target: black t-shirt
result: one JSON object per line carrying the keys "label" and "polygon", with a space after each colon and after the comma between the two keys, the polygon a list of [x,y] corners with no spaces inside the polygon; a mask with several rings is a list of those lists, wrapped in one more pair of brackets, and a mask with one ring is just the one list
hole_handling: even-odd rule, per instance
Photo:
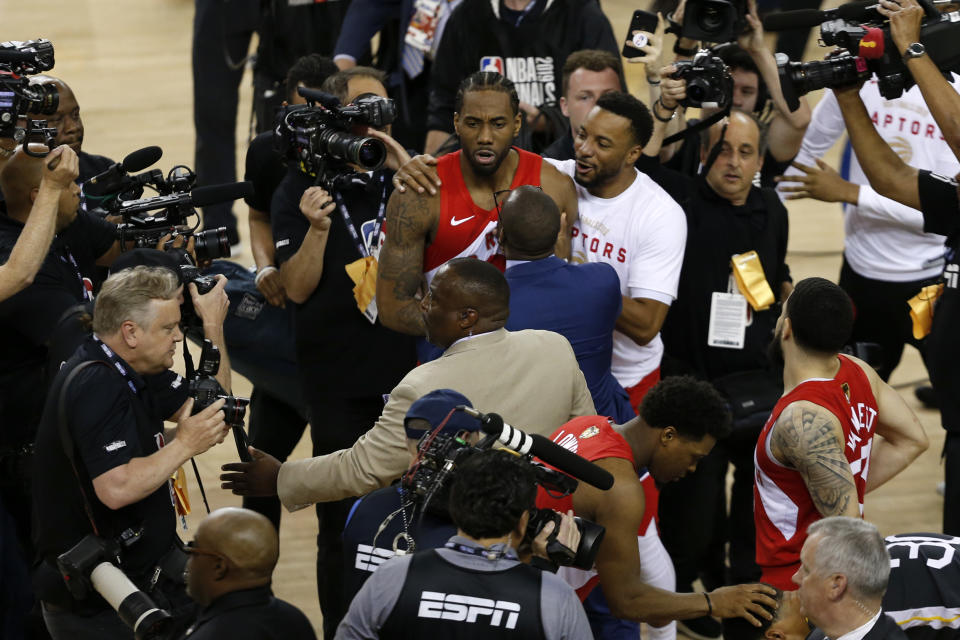
{"label": "black t-shirt", "polygon": [[[110,510],[98,500],[91,480],[136,458],[150,456],[163,445],[163,421],[179,408],[185,393],[181,378],[169,372],[153,379],[155,385],[166,379],[167,393],[162,398],[155,395],[152,386],[119,358],[113,364],[93,337],[87,339],[59,372],[51,388],[37,435],[33,482],[35,527],[34,539],[39,559],[53,560],[94,530],[86,514],[78,480],[65,453],[59,431],[58,408],[61,388],[69,372],[84,361],[95,360],[107,363],[89,365],[77,375],[66,392],[65,403],[68,425],[74,443],[77,466],[101,536],[112,539],[128,528],[142,531],[140,538],[123,553],[123,570],[134,579],[146,576],[160,558],[174,543],[176,523],[170,488],[166,482],[142,500],[117,510]],[[115,367],[118,362],[128,372],[124,377]]]}
{"label": "black t-shirt", "polygon": [[[296,305],[295,328],[298,359],[306,397],[314,397],[318,394],[334,394],[344,397],[362,397],[388,393],[416,363],[413,338],[385,328],[379,321],[372,325],[358,309],[353,293],[354,284],[345,271],[345,266],[361,257],[338,208],[330,214],[331,225],[325,250],[322,276],[315,290],[303,304]],[[282,265],[298,251],[310,227],[309,223],[299,210],[299,202],[303,193],[312,183],[312,179],[291,167],[271,201],[271,221],[277,264]],[[359,237],[365,238],[370,235],[382,201],[383,185],[388,199],[392,190],[391,172],[374,172],[367,188],[355,187],[340,191]]]}
{"label": "black t-shirt", "polygon": [[273,597],[269,587],[264,586],[227,593],[219,597],[201,611],[196,621],[191,627],[187,637],[191,640],[221,640],[225,638],[255,638],[259,640],[315,640],[316,636],[308,619],[300,610],[284,601]]}
{"label": "black t-shirt", "polygon": [[542,152],[543,157],[562,161],[565,160],[575,159],[575,154],[573,138],[570,132],[555,141]]}
{"label": "black t-shirt", "polygon": [[[80,277],[91,278],[96,259],[111,249],[115,238],[115,225],[81,211],[73,223],[55,237],[50,250],[32,284],[7,300],[0,302],[0,425],[0,443],[18,443],[25,434],[29,440],[42,412],[46,383],[44,371],[47,354],[46,343],[64,312],[71,307],[86,300],[85,286]],[[0,263],[7,261],[23,228],[22,223],[0,214]]]}
{"label": "black t-shirt", "polygon": [[248,206],[269,215],[272,197],[286,174],[286,168],[283,162],[283,158],[275,150],[273,144],[274,132],[265,132],[256,136],[249,145],[246,158],[244,180],[252,182],[253,188],[253,193],[244,199]]}
{"label": "black t-shirt", "polygon": [[931,331],[927,339],[926,362],[933,386],[938,396],[943,427],[949,431],[960,432],[960,368],[957,364],[960,357],[960,341],[957,337],[957,327],[960,322],[960,216],[960,205],[958,201],[957,184],[953,179],[922,170],[918,174],[918,186],[924,220],[924,232],[947,236],[943,280],[944,286],[943,293],[936,305]]}
{"label": "black t-shirt", "polygon": [[778,298],[782,282],[790,280],[789,269],[785,262],[788,237],[788,214],[775,193],[763,194],[760,189],[752,188],[744,205],[736,206],[716,194],[702,178],[691,178],[662,167],[654,158],[642,156],[644,170],[683,207],[687,220],[687,239],[677,298],[671,307],[661,332],[665,353],[678,369],[672,373],[691,373],[711,380],[733,372],[765,368],[767,364],[766,348],[772,336],[779,313],[777,304],[760,313],[748,308],[748,322],[743,350],[708,346],[707,340],[713,292],[727,292],[731,273],[730,256],[754,250],[758,253],[768,284]]}

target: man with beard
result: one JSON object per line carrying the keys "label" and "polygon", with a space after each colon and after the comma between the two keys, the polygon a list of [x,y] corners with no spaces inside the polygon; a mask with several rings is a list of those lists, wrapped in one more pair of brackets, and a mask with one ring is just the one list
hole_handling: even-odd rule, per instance
{"label": "man with beard", "polygon": [[400,187],[400,178],[393,178],[398,190],[391,196],[386,213],[386,239],[380,255],[377,300],[381,320],[385,326],[404,333],[423,336],[425,331],[416,296],[425,277],[428,284],[440,266],[454,258],[472,256],[495,263],[502,271],[505,265],[496,236],[497,198],[520,185],[540,186],[557,204],[571,225],[577,218],[577,198],[572,182],[538,156],[511,146],[521,127],[519,99],[513,83],[499,74],[491,72],[475,72],[462,82],[456,98],[454,124],[462,149],[437,160],[438,183],[444,185],[438,190],[433,188],[413,190]]}
{"label": "man with beard", "polygon": [[757,562],[762,570],[762,581],[785,590],[796,588],[790,579],[800,566],[800,555],[809,525],[823,517],[842,515],[862,518],[864,495],[888,481],[922,453],[929,445],[922,426],[901,397],[865,362],[837,353],[850,338],[854,311],[849,297],[839,286],[821,278],[808,278],[798,283],[784,305],[770,350],[772,360],[783,364],[784,393],[761,432],[755,451],[755,515]]}

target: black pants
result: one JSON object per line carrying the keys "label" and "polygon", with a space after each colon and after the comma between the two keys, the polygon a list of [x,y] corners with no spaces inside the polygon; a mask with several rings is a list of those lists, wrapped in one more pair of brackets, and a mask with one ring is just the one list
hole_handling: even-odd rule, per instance
{"label": "black pants", "polygon": [[[192,59],[193,73],[194,121],[196,133],[195,160],[198,186],[234,182],[236,178],[235,132],[238,103],[238,91],[244,68],[232,68],[227,59],[238,62],[244,59],[259,19],[260,3],[256,0],[196,0],[193,30]],[[203,207],[205,228],[227,227],[235,238],[237,222],[232,212],[233,201]]]}
{"label": "black pants", "polygon": [[951,431],[947,430],[943,453],[943,463],[945,467],[945,483],[943,517],[943,533],[949,535],[960,536],[960,432]]}
{"label": "black pants", "polygon": [[[323,455],[351,447],[358,438],[372,427],[382,412],[385,403],[381,395],[353,398],[330,396],[306,392],[310,413],[311,434],[314,456]],[[323,616],[324,638],[333,638],[338,625],[350,603],[343,601],[343,555],[342,536],[347,517],[355,499],[349,498],[341,501],[316,504],[319,527],[317,542],[318,551],[316,568],[319,600]]]}
{"label": "black pants", "polygon": [[[250,398],[249,440],[251,445],[275,457],[281,461],[285,461],[301,438],[306,427],[307,422],[297,409],[259,387],[254,387]],[[243,507],[260,513],[269,518],[279,532],[281,517],[281,505],[278,497],[251,498],[243,498]]]}
{"label": "black pants", "polygon": [[[709,590],[724,584],[734,584],[756,580],[760,574],[755,561],[755,532],[753,516],[753,452],[757,438],[733,436],[717,444],[708,456],[701,460],[695,473],[663,487],[660,494],[659,509],[661,539],[675,565],[677,592],[690,592],[692,584],[699,576]],[[728,518],[725,487],[727,470],[730,463],[734,463],[734,478]],[[729,542],[729,571],[724,564],[725,547]]]}
{"label": "black pants", "polygon": [[856,314],[851,341],[856,342],[871,342],[879,345],[882,351],[881,364],[876,370],[885,382],[899,363],[905,343],[911,344],[923,353],[923,341],[916,340],[912,334],[912,326],[907,301],[919,292],[924,286],[936,282],[938,278],[907,282],[889,282],[870,279],[856,273],[844,259],[839,284],[850,296],[854,304]]}

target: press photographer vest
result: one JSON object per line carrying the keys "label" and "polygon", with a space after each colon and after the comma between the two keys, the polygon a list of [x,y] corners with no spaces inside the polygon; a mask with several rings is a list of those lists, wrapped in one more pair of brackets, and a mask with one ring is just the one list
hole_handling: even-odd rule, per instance
{"label": "press photographer vest", "polygon": [[434,638],[448,640],[544,639],[541,615],[541,572],[523,562],[503,571],[478,571],[457,566],[445,561],[435,550],[414,554],[398,600],[380,632],[380,638],[392,640]]}

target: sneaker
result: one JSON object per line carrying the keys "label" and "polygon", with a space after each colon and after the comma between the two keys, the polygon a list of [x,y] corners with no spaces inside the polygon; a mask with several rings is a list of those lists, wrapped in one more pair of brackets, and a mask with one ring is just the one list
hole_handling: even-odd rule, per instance
{"label": "sneaker", "polygon": [[945,494],[945,481],[941,481],[936,484],[936,492],[939,496],[943,497]]}
{"label": "sneaker", "polygon": [[914,389],[915,397],[923,404],[925,408],[932,409],[938,409],[939,406],[935,391],[931,386],[919,386]]}
{"label": "sneaker", "polygon": [[722,632],[722,624],[710,616],[704,616],[702,617],[693,619],[678,621],[677,624],[678,631],[695,640],[720,640]]}

